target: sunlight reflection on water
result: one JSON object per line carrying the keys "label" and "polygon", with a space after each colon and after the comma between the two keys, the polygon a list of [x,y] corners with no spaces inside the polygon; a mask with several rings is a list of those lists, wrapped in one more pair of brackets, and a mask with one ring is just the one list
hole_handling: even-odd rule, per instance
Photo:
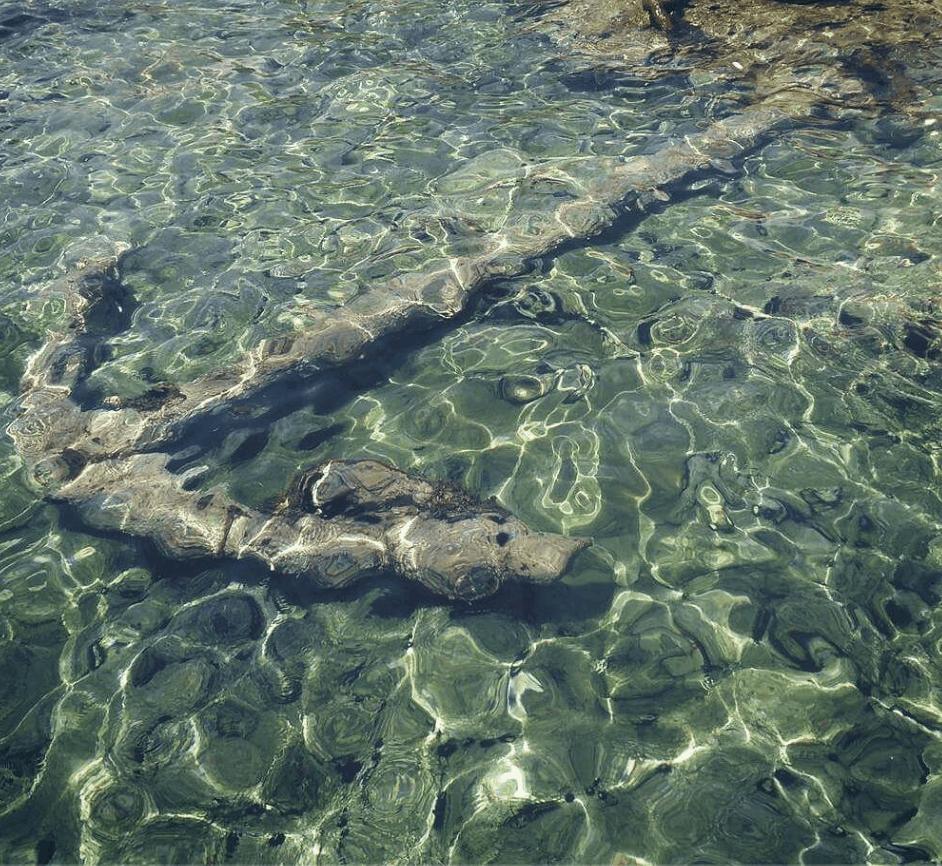
{"label": "sunlight reflection on water", "polygon": [[[784,133],[700,190],[655,203],[637,226],[570,249],[522,279],[493,286],[475,314],[431,340],[417,341],[365,385],[345,382],[329,405],[301,406],[259,430],[221,431],[218,443],[178,460],[251,503],[278,494],[298,470],[325,458],[370,456],[495,497],[531,525],[592,538],[595,544],[560,585],[511,589],[472,608],[455,607],[391,581],[330,595],[239,566],[179,565],[125,538],[90,535],[68,512],[34,501],[9,440],[0,445],[0,859],[12,862],[408,862],[894,862],[942,855],[939,775],[942,563],[938,453],[939,132],[931,125],[899,131],[875,120]],[[264,336],[304,325],[374,281],[470,250],[508,218],[541,218],[556,191],[555,168],[596,183],[605,161],[650,151],[694,129],[715,92],[624,79],[587,87],[580,65],[494,4],[202,2],[38,5],[3,35],[0,258],[0,392],[12,406],[25,359],[63,309],[36,302],[36,291],[74,251],[127,243],[122,275],[141,305],[89,385],[101,394],[140,395],[152,382],[189,380],[230,360]]]}

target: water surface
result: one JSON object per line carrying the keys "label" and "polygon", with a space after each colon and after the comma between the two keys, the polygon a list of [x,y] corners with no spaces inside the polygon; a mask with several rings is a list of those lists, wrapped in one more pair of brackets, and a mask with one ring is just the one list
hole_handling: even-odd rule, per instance
{"label": "water surface", "polygon": [[[162,560],[144,542],[95,534],[26,488],[10,440],[0,442],[0,861],[164,863],[928,863],[942,858],[942,547],[938,346],[942,140],[930,116],[942,107],[939,69],[925,63],[910,72],[926,91],[923,112],[790,129],[724,172],[589,243],[575,245],[523,278],[490,286],[474,313],[335,385],[330,399],[220,431],[175,461],[253,505],[279,494],[296,472],[326,458],[371,457],[496,498],[532,526],[594,540],[561,584],[508,590],[473,607],[449,604],[390,578],[331,594],[229,562],[210,567]],[[471,253],[508,218],[548,208],[553,189],[530,180],[535,166],[597,176],[601,160],[651,152],[729,110],[726,95],[709,78],[592,76],[536,26],[498,2],[90,2],[0,5],[0,390],[10,419],[25,360],[63,311],[40,300],[40,288],[81,253],[126,248],[121,274],[140,304],[88,385],[87,399],[143,394],[155,381],[186,381],[234,359],[265,336],[299,327],[368,286],[442,256]]]}

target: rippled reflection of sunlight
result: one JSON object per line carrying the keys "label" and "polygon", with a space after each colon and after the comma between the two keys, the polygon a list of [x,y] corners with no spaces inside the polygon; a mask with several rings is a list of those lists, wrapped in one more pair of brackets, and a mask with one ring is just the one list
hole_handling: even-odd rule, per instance
{"label": "rippled reflection of sunlight", "polygon": [[[387,578],[332,594],[235,564],[177,563],[126,537],[91,534],[65,509],[35,500],[8,437],[0,450],[0,861],[166,863],[903,863],[942,858],[942,619],[942,503],[939,492],[940,136],[924,119],[867,119],[787,130],[737,164],[713,166],[703,187],[655,196],[637,221],[541,261],[521,278],[491,285],[472,312],[290,407],[271,421],[246,414],[204,446],[172,455],[197,487],[225,483],[236,497],[256,505],[280,494],[297,471],[324,459],[371,457],[493,498],[530,525],[594,541],[560,584],[514,587],[473,605],[452,605]],[[11,413],[26,359],[65,311],[36,292],[74,252],[126,245],[122,275],[141,305],[88,381],[88,395],[139,396],[155,383],[191,380],[231,361],[266,336],[311,325],[367,286],[442,258],[476,254],[494,230],[542,224],[559,200],[593,191],[613,162],[690,134],[720,100],[715,82],[624,81],[589,88],[584,67],[537,25],[497,3],[77,2],[0,12],[0,274],[0,400]],[[938,74],[921,69],[927,109],[938,110]]]}

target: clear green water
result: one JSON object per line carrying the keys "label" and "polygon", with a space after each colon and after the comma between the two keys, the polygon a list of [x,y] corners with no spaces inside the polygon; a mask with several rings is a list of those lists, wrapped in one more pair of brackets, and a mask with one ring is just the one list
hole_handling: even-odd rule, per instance
{"label": "clear green water", "polygon": [[[933,340],[942,278],[940,127],[898,118],[783,133],[746,160],[743,169],[591,244],[574,247],[527,278],[494,287],[475,317],[411,346],[374,375],[339,386],[334,400],[221,434],[214,448],[178,457],[253,504],[278,493],[297,470],[329,457],[374,457],[496,497],[532,525],[594,539],[560,585],[509,590],[473,607],[449,605],[390,579],[333,595],[227,563],[209,571],[158,559],[138,541],[89,534],[65,511],[37,501],[23,484],[10,440],[0,442],[0,861],[114,863],[903,863],[942,859],[942,517],[939,410],[942,375]],[[0,5],[0,386],[9,417],[25,359],[62,311],[42,302],[40,288],[82,252],[129,247],[122,274],[141,306],[91,383],[102,395],[142,393],[153,379],[189,380],[379,280],[445,253],[465,253],[508,216],[546,208],[548,192],[523,180],[531,166],[575,161],[591,177],[599,159],[652,151],[723,107],[708,83],[614,81],[589,91],[577,65],[495,3],[137,2]],[[929,115],[942,107],[941,65],[917,68]],[[539,397],[523,404],[506,399],[517,376]]]}

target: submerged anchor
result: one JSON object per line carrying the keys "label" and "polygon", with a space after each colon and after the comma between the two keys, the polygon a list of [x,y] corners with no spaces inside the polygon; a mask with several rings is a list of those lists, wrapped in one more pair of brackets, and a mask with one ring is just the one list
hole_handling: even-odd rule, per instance
{"label": "submerged anchor", "polygon": [[712,166],[724,171],[733,158],[792,115],[767,101],[716,123],[696,137],[629,161],[609,160],[592,189],[559,171],[552,178],[567,187],[568,197],[553,210],[512,223],[489,238],[488,251],[476,258],[450,259],[363,292],[310,329],[266,340],[236,363],[188,384],[160,386],[142,397],[124,402],[112,397],[102,408],[82,410],[73,397],[74,389],[91,373],[99,343],[114,329],[108,325],[131,299],[119,280],[117,258],[87,262],[52,287],[65,298],[71,319],[30,358],[23,377],[17,417],[7,428],[25,464],[29,482],[45,499],[72,504],[89,526],[151,538],[166,555],[250,558],[280,572],[306,576],[322,587],[340,587],[367,576],[392,570],[452,599],[472,600],[494,593],[504,581],[550,582],[560,577],[588,540],[535,531],[492,501],[483,502],[455,485],[429,482],[373,460],[329,461],[302,473],[283,502],[270,515],[233,500],[222,488],[191,492],[167,467],[171,455],[165,451],[194,421],[244,401],[286,377],[307,377],[357,361],[390,335],[423,330],[460,315],[475,291],[496,278],[512,278],[527,271],[530,261],[553,252],[564,243],[597,235],[628,211],[668,197],[664,189]]}

